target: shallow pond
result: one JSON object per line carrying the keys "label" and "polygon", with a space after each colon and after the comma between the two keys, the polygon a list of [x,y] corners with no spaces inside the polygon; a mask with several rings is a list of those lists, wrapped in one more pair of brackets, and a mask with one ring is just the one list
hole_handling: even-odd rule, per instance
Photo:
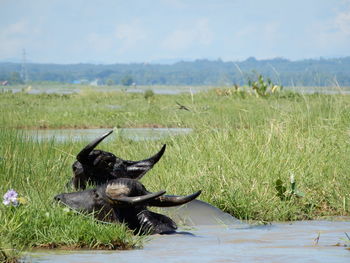
{"label": "shallow pond", "polygon": [[317,94],[315,93],[332,95],[337,94],[348,95],[350,94],[350,90],[348,89],[349,88],[345,89],[338,87],[286,87],[285,90],[287,90],[304,94]]}
{"label": "shallow pond", "polygon": [[[48,140],[52,139],[58,142],[73,141],[90,141],[100,136],[105,133],[107,129],[46,129],[44,130],[25,130],[24,134],[29,137],[39,141]],[[119,129],[116,129],[114,133],[105,140],[117,137],[121,137],[132,140],[136,141],[147,140],[157,140],[165,138],[171,136],[181,135],[185,135],[193,131],[189,128],[123,128]]]}
{"label": "shallow pond", "polygon": [[[101,86],[80,87],[76,85],[71,86],[61,86],[57,87],[33,86],[34,87],[29,86],[25,88],[11,87],[4,87],[0,88],[0,92],[5,92],[10,91],[14,93],[23,92],[30,94],[40,94],[44,93],[49,94],[70,94],[75,93],[84,92],[84,90],[91,90],[99,92],[104,92],[123,91],[129,93],[143,93],[148,90],[152,90],[155,94],[174,95],[184,93],[192,93],[194,94],[203,91],[207,91],[216,87],[211,86],[143,86],[127,87],[127,88],[120,86],[115,87]],[[302,93],[307,94],[319,93],[326,94],[350,94],[350,91],[347,89],[338,88],[334,87],[285,87],[285,90],[293,91]],[[233,86],[227,86],[224,88],[229,88]]]}
{"label": "shallow pond", "polygon": [[181,234],[152,236],[142,249],[123,251],[66,251],[50,250],[32,252],[26,256],[25,262],[46,263],[56,263],[61,262],[76,263],[143,262],[147,263],[162,262],[190,262],[194,263],[211,262],[350,262],[350,251],[341,246],[335,246],[338,242],[343,243],[342,238],[346,238],[344,233],[350,231],[350,222],[342,221],[301,221],[290,223],[274,223],[270,225],[254,226],[243,223],[218,209],[200,201],[194,201],[187,207],[183,207],[176,210],[172,209],[166,212],[171,214],[175,212],[181,216],[174,219],[180,224],[184,222],[190,226],[180,228]]}
{"label": "shallow pond", "polygon": [[145,86],[127,87],[127,88],[119,86],[115,87],[101,86],[92,86],[88,88],[80,87],[79,86],[55,87],[36,86],[30,87],[25,88],[11,87],[5,87],[0,89],[4,92],[11,91],[14,93],[23,92],[30,94],[39,94],[43,93],[50,94],[69,94],[82,92],[85,90],[91,90],[99,92],[105,92],[122,91],[130,93],[143,93],[148,90],[152,90],[156,94],[162,94],[173,95],[183,93],[197,93],[201,91],[205,91],[210,89],[213,87],[201,86],[160,86],[162,87],[156,86]]}

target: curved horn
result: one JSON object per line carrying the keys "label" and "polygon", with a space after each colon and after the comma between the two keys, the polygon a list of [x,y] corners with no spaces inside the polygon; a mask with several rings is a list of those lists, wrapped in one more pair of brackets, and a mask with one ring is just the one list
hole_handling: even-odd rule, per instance
{"label": "curved horn", "polygon": [[149,202],[149,201],[159,197],[164,194],[165,194],[166,191],[159,191],[159,192],[147,194],[146,195],[131,197],[127,196],[123,196],[115,198],[110,197],[112,196],[107,195],[108,198],[112,201],[122,205],[142,205]]}
{"label": "curved horn", "polygon": [[149,206],[166,207],[176,206],[180,205],[185,204],[193,200],[198,197],[201,193],[201,191],[199,191],[195,193],[187,196],[169,196],[171,195],[160,196],[160,197],[155,199],[148,203]]}
{"label": "curved horn", "polygon": [[152,166],[158,162],[164,153],[166,148],[166,144],[164,144],[159,152],[154,155],[151,157],[147,159],[140,161],[141,162],[148,162],[152,164]]}
{"label": "curved horn", "polygon": [[77,160],[82,163],[84,163],[87,159],[88,156],[93,149],[103,140],[113,132],[113,130],[111,130],[100,137],[96,139],[89,143],[86,147],[81,150],[77,156]]}
{"label": "curved horn", "polygon": [[160,159],[164,153],[166,148],[166,144],[164,144],[160,151],[154,155],[149,158],[143,160],[137,161],[126,161],[127,167],[127,172],[130,178],[135,179],[139,179],[151,169]]}

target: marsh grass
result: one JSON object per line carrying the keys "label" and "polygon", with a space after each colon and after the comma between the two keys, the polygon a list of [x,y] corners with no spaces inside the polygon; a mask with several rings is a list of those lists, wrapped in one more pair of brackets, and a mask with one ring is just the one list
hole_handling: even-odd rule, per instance
{"label": "marsh grass", "polygon": [[[0,222],[8,222],[0,226],[0,232],[4,243],[12,247],[31,247],[47,245],[96,248],[101,245],[113,247],[114,242],[126,242],[125,247],[135,246],[135,240],[122,224],[113,226],[100,224],[91,219],[70,212],[66,213],[63,208],[51,202],[55,194],[71,190],[64,186],[71,176],[71,164],[75,161],[73,157],[87,142],[59,143],[53,141],[35,142],[22,138],[25,134],[11,129],[18,128],[106,127],[184,127],[193,128],[193,132],[187,135],[164,138],[158,141],[141,141],[137,142],[119,137],[107,142],[103,142],[99,147],[125,159],[138,160],[156,153],[164,142],[168,146],[163,159],[141,180],[150,191],[166,190],[168,194],[184,195],[202,189],[200,198],[241,219],[264,222],[282,220],[314,219],[322,216],[349,215],[350,164],[350,96],[332,95],[302,95],[290,92],[282,92],[263,98],[248,94],[221,89],[195,94],[184,94],[173,96],[155,94],[151,103],[144,99],[144,94],[130,94],[121,92],[99,93],[88,91],[82,94],[58,95],[0,94],[2,125],[0,132],[1,147],[0,152],[0,194],[4,193],[12,187],[29,200],[28,204],[17,208],[10,208],[0,205]],[[190,107],[191,111],[178,110],[177,102]],[[282,198],[276,184],[287,189],[282,193],[288,198]],[[122,105],[121,108],[110,110],[106,105]],[[291,185],[291,174],[294,178],[294,191]],[[302,197],[292,192],[303,192]]]}
{"label": "marsh grass", "polygon": [[3,246],[0,242],[0,262],[7,263],[15,263],[19,262],[18,260],[21,254],[19,249],[7,248],[7,246]]}

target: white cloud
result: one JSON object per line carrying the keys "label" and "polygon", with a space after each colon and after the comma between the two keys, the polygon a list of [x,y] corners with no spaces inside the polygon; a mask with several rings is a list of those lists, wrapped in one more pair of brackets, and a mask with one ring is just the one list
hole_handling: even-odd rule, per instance
{"label": "white cloud", "polygon": [[26,20],[20,20],[15,23],[9,25],[5,27],[0,30],[0,41],[1,45],[0,52],[0,57],[5,59],[14,56],[19,57],[22,51],[20,51],[28,45],[35,43],[37,41],[37,37],[40,30],[37,28],[30,25]]}
{"label": "white cloud", "polygon": [[6,34],[11,37],[21,35],[25,33],[26,33],[27,29],[27,24],[26,22],[22,20],[23,21],[17,21],[19,22],[10,25],[2,31]]}
{"label": "white cloud", "polygon": [[127,24],[118,24],[108,32],[102,33],[93,32],[86,36],[86,39],[90,49],[91,48],[98,54],[104,54],[107,50],[114,51],[114,55],[112,52],[112,56],[118,54],[126,52],[135,48],[135,46],[140,45],[141,42],[146,39],[147,36],[146,31],[139,21],[135,20]]}
{"label": "white cloud", "polygon": [[176,50],[180,50],[188,48],[192,43],[194,40],[192,32],[189,30],[176,30],[173,32],[163,41],[162,46],[167,49]]}
{"label": "white cloud", "polygon": [[89,47],[92,48],[97,51],[104,51],[111,48],[113,45],[113,41],[111,37],[110,36],[106,36],[95,33],[90,33],[87,37],[87,42]]}
{"label": "white cloud", "polygon": [[143,40],[147,37],[147,35],[146,31],[139,21],[136,20],[128,24],[123,24],[117,25],[115,29],[114,36],[120,43],[121,47],[119,51],[124,51],[137,45]]}
{"label": "white cloud", "polygon": [[275,22],[270,22],[272,23],[267,23],[263,28],[263,33],[266,39],[271,39],[273,40],[279,32],[280,28],[279,24]]}
{"label": "white cloud", "polygon": [[201,19],[196,21],[192,27],[186,28],[178,29],[169,34],[163,41],[161,45],[164,49],[175,50],[184,50],[198,45],[202,46],[209,45],[213,42],[213,34],[209,26],[209,23],[207,19]]}
{"label": "white cloud", "polygon": [[196,36],[199,42],[200,43],[204,45],[208,45],[212,43],[213,39],[213,34],[211,30],[210,29],[209,24],[207,19],[201,19],[203,20],[198,20],[195,27]]}
{"label": "white cloud", "polygon": [[308,43],[308,46],[311,53],[320,54],[323,56],[342,56],[350,54],[350,1],[344,1],[345,4],[342,9],[335,13],[333,16],[326,20],[314,22],[307,29],[309,39],[305,41]]}
{"label": "white cloud", "polygon": [[245,39],[246,38],[263,39],[265,41],[273,40],[278,34],[280,29],[280,24],[276,22],[268,22],[268,23],[248,25],[242,28],[235,32],[235,38],[239,39],[241,38]]}
{"label": "white cloud", "polygon": [[257,31],[256,27],[252,25],[249,25],[244,27],[239,29],[239,30],[234,33],[236,39],[238,40],[242,38],[243,39],[250,36],[255,35]]}
{"label": "white cloud", "polygon": [[347,10],[347,11],[339,13],[337,15],[335,18],[334,23],[335,27],[342,33],[346,35],[350,35],[350,10]]}

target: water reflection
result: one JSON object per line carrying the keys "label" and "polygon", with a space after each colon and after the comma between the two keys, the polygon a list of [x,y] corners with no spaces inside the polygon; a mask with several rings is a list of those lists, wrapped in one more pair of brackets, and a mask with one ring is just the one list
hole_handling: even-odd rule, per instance
{"label": "water reflection", "polygon": [[[54,130],[49,129],[47,130],[25,130],[25,134],[29,137],[40,142],[41,141],[54,139],[56,142],[77,141],[90,141],[100,136],[109,130],[105,129],[58,129]],[[120,129],[116,129],[114,133],[105,140],[110,140],[111,138],[120,137],[136,141],[149,140],[157,140],[172,136],[183,135],[189,134],[193,130],[189,128],[122,128]]]}

